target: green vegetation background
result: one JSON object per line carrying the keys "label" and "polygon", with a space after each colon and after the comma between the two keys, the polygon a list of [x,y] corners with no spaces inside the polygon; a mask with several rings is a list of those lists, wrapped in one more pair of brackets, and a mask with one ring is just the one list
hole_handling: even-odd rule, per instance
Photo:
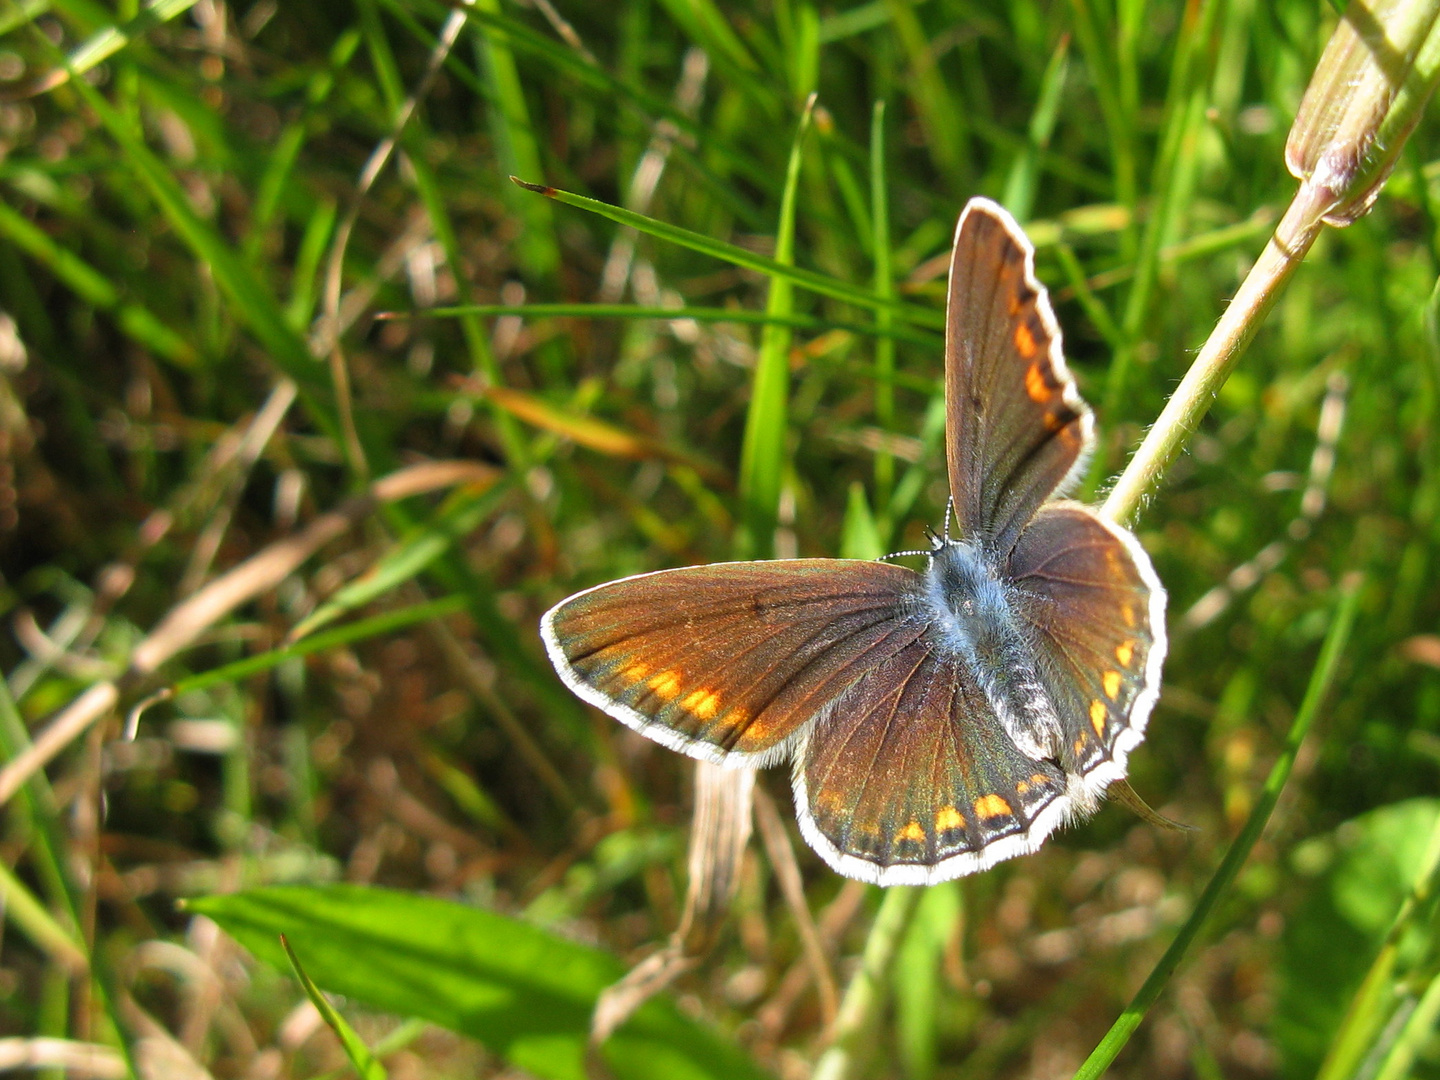
{"label": "green vegetation background", "polygon": [[[0,962],[2,1034],[124,1046],[143,1076],[188,1059],[217,1077],[314,1075],[347,1061],[287,969],[273,931],[290,927],[299,958],[395,1076],[575,1075],[593,994],[667,938],[682,904],[692,765],[573,701],[542,657],[537,616],[570,591],[626,574],[764,549],[815,556],[917,547],[944,512],[938,321],[949,233],[970,194],[998,197],[1027,224],[1103,443],[1089,491],[1102,490],[1172,389],[1294,190],[1281,148],[1335,12],[1305,0],[1055,2],[622,0],[606,4],[476,2],[431,83],[425,71],[450,8],[424,0],[316,4],[13,0],[0,7],[0,519],[4,744],[12,758],[57,708],[133,663],[135,646],[186,596],[394,471],[433,459],[483,462],[493,477],[379,507],[152,675],[120,681],[121,705],[7,804],[0,830],[7,922]],[[1440,439],[1440,354],[1424,320],[1437,273],[1435,125],[1423,121],[1373,214],[1320,240],[1137,528],[1170,592],[1172,645],[1163,694],[1131,773],[1140,794],[1194,832],[1160,832],[1115,805],[1024,859],[926,894],[905,938],[865,1075],[913,1077],[1068,1077],[1095,1045],[1173,936],[1252,806],[1300,703],[1345,575],[1364,574],[1357,620],[1328,698],[1267,834],[1112,1075],[1140,1077],[1313,1076],[1432,844],[1440,752]],[[732,918],[713,955],[622,1033],[618,1075],[806,1075],[827,1035],[792,915],[757,841],[746,858]],[[519,189],[509,174],[599,199],[834,279],[828,297]],[[1380,983],[1360,1070],[1381,1060],[1436,984],[1430,909],[1421,904]],[[846,886],[800,843],[786,812],[806,890],[843,988],[879,902],[877,891]],[[476,916],[371,894],[307,893],[311,907],[209,908],[270,964],[255,960],[175,898],[341,881],[463,901]],[[326,263],[351,213],[337,350],[325,347]],[[360,199],[361,170],[420,85],[393,157]],[[1440,1076],[1440,1047],[1426,1025],[1411,1037],[1414,1076]],[[819,98],[783,212],[791,148],[809,92]],[[144,710],[134,742],[118,738],[125,711],[166,685],[178,693]],[[519,315],[494,306],[600,303],[604,313]],[[638,316],[679,306],[722,309],[695,320]],[[281,653],[301,621],[330,635]],[[760,783],[788,807],[788,777],[773,770]],[[375,965],[377,932],[409,964]],[[857,291],[900,298],[902,307],[846,302]]]}

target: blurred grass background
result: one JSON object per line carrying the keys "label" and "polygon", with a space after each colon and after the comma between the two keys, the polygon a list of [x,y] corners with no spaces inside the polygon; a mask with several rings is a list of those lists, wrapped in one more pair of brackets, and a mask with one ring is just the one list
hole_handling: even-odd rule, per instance
{"label": "blurred grass background", "polygon": [[[301,991],[174,900],[265,884],[352,881],[459,899],[636,962],[674,929],[684,892],[692,765],[581,706],[554,677],[537,640],[538,614],[568,592],[622,575],[767,549],[781,555],[918,547],[945,510],[938,321],[950,232],[965,197],[990,194],[1028,223],[1083,393],[1098,408],[1103,443],[1088,490],[1102,491],[1182,373],[1295,188],[1281,161],[1286,130],[1336,14],[1309,0],[1177,2],[622,0],[607,5],[479,0],[460,18],[428,0],[320,4],[11,0],[0,7],[0,662],[6,675],[0,737],[12,758],[57,707],[130,666],[136,646],[186,596],[397,469],[457,458],[493,466],[495,481],[383,504],[281,583],[214,625],[156,675],[120,681],[120,710],[82,736],[4,807],[0,1026],[10,1038],[151,1042],[142,1074],[310,1077],[346,1061]],[[1372,215],[1321,238],[1137,529],[1170,592],[1172,645],[1163,695],[1131,773],[1138,792],[1195,832],[1166,834],[1114,805],[1031,856],[925,894],[905,939],[867,1076],[1052,1078],[1073,1073],[1151,968],[1246,816],[1301,700],[1344,575],[1364,573],[1359,615],[1335,685],[1266,836],[1113,1076],[1312,1076],[1430,848],[1440,756],[1439,348],[1426,317],[1437,273],[1435,123],[1423,121]],[[785,1080],[806,1076],[826,1033],[796,928],[759,843],[750,845],[730,925],[713,957],[674,988],[679,1005]],[[510,173],[622,206],[903,304],[886,308],[770,286],[766,276],[519,189]],[[516,1076],[501,1049],[352,1004],[344,1011],[397,1077]],[[842,986],[861,949],[880,894],[839,880],[801,843],[786,812],[808,897]],[[1389,1031],[1374,1032],[1369,1069],[1436,987],[1431,908],[1422,903],[1381,982]],[[787,213],[780,206],[802,107],[818,94]],[[1440,1076],[1440,1046],[1426,1025],[1412,1039],[1414,1076]],[[178,692],[144,711],[133,743],[118,738],[125,711],[164,685]],[[395,154],[360,197],[362,170],[404,115]],[[301,623],[329,634],[312,652],[278,652]],[[522,304],[608,305],[582,314],[518,313]],[[760,784],[787,808],[788,775],[772,770]],[[455,37],[432,81],[425,74],[446,26]],[[327,288],[344,333],[327,337]],[[205,674],[254,656],[264,669]],[[348,228],[338,279],[326,270]]]}

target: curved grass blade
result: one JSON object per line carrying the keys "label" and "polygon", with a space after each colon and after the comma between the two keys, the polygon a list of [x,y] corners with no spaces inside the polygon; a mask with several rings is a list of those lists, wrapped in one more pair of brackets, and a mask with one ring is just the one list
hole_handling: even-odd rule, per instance
{"label": "curved grass blade", "polygon": [[1165,987],[1221,897],[1227,892],[1263,831],[1293,767],[1297,753],[1328,692],[1355,619],[1362,580],[1358,574],[1347,581],[1311,675],[1303,701],[1294,718],[1287,739],[1246,822],[1197,901],[1194,910],[1129,1005],[1075,1074],[1073,1080],[1099,1080],[1127,1043]]}
{"label": "curved grass blade", "polygon": [[307,995],[325,1022],[338,1037],[346,1054],[362,1080],[387,1080],[387,1072],[358,1035],[335,1009],[306,972],[285,935],[281,933],[279,940],[292,969]]}
{"label": "curved grass blade", "polygon": [[[1431,901],[1440,887],[1440,817],[1437,817],[1414,881],[1365,976],[1353,997],[1317,1076],[1317,1080],[1346,1080],[1357,1073],[1390,1019],[1396,1006],[1405,996],[1402,988],[1397,987],[1396,970],[1400,963],[1402,942],[1413,925],[1434,916]],[[1396,1059],[1396,1047],[1392,1049],[1386,1060]],[[1433,985],[1425,993],[1428,998],[1436,993]],[[1414,1016],[1405,1024],[1408,1032]]]}
{"label": "curved grass blade", "polygon": [[[889,196],[885,168],[885,102],[877,99],[872,108],[870,159],[872,241],[874,264],[874,288],[877,296],[887,301],[895,299],[890,243]],[[893,314],[887,309],[877,309],[875,315],[879,338],[875,347],[875,363],[877,374],[874,405],[876,421],[882,432],[894,431],[894,375],[895,353],[894,342],[886,336],[893,328]],[[876,505],[882,508],[881,535],[883,544],[888,544],[893,527],[887,513],[893,490],[895,467],[893,455],[882,449],[874,457]]]}
{"label": "curved grass blade", "polygon": [[[882,319],[883,311],[877,311],[877,322],[865,323],[795,314],[778,315],[767,311],[705,306],[698,307],[666,308],[626,304],[598,304],[534,303],[515,305],[474,304],[427,308],[413,315],[429,319],[472,315],[481,317],[516,316],[532,318],[603,318],[670,321],[680,320],[745,324],[776,324],[802,330],[824,331],[841,330],[899,341],[928,348],[940,348],[944,340],[937,335],[903,326],[892,326]],[[376,317],[382,321],[409,318],[412,312],[380,312]]]}
{"label": "curved grass blade", "polygon": [[195,5],[198,0],[150,0],[135,17],[119,25],[112,25],[98,31],[70,52],[63,65],[42,76],[19,91],[21,95],[27,96],[45,93],[92,69],[123,49],[147,32],[173,19]]}
{"label": "curved grass blade", "polygon": [[354,622],[326,632],[314,634],[290,646],[272,650],[179,680],[172,687],[172,694],[178,696],[224,683],[233,682],[274,668],[291,659],[300,658],[330,649],[387,634],[413,624],[454,614],[466,609],[466,598],[458,596],[451,596],[410,606]]}
{"label": "curved grass blade", "polygon": [[938,310],[884,299],[857,287],[822,274],[787,265],[737,246],[606,203],[546,185],[530,183],[512,176],[512,181],[524,188],[560,202],[591,212],[644,233],[764,274],[773,278],[783,278],[802,288],[838,300],[873,310],[886,309],[916,325],[937,329],[944,328],[944,314]]}
{"label": "curved grass blade", "polygon": [[297,625],[290,634],[291,642],[297,641],[346,613],[366,604],[419,574],[449,549],[454,542],[472,532],[492,509],[506,485],[496,484],[477,491],[474,484],[453,494],[439,512],[428,522],[415,528],[378,562],[359,578],[338,590],[330,600]]}
{"label": "curved grass blade", "polygon": [[[771,553],[785,467],[785,448],[788,420],[790,328],[772,322],[765,326],[755,368],[739,467],[739,490],[746,522],[745,535],[739,540],[744,557],[764,557]],[[804,140],[811,120],[816,97],[813,93],[807,101],[791,149],[776,235],[776,263],[785,267],[793,263],[796,203]],[[771,279],[766,309],[768,315],[789,316],[793,301],[793,285],[788,279],[778,276]]]}
{"label": "curved grass blade", "polygon": [[126,335],[180,367],[193,369],[198,361],[197,352],[187,340],[164,324],[150,310],[132,302],[125,301],[113,283],[74,252],[60,246],[49,235],[5,203],[0,203],[0,234],[38,261],[81,298],[95,307],[112,313],[118,326]]}

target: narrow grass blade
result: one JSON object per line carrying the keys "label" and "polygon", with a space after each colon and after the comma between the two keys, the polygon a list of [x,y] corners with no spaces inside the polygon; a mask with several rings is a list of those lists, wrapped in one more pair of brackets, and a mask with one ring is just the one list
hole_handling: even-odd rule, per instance
{"label": "narrow grass blade", "polygon": [[1396,973],[1403,939],[1414,923],[1433,916],[1430,903],[1440,885],[1440,818],[1436,818],[1421,866],[1416,868],[1416,877],[1363,980],[1354,995],[1317,1076],[1317,1080],[1346,1080],[1356,1074],[1390,1019],[1397,1001],[1403,1000],[1403,993],[1396,985]]}
{"label": "narrow grass blade", "polygon": [[[872,247],[874,263],[874,289],[877,297],[888,302],[895,299],[891,257],[889,219],[889,194],[886,180],[885,135],[885,101],[875,101],[872,111],[870,161]],[[875,314],[879,337],[874,348],[877,379],[875,390],[875,421],[883,432],[894,431],[894,378],[895,350],[893,341],[885,336],[892,327],[893,318],[889,309],[881,308]],[[883,543],[887,543],[893,527],[887,514],[893,491],[895,466],[893,456],[882,449],[875,457],[876,504],[883,508],[884,520],[879,524]]]}
{"label": "narrow grass blade", "polygon": [[[505,32],[494,27],[478,27],[480,32],[483,73],[491,94],[487,115],[499,162],[506,173],[542,175],[539,147],[531,122],[517,67]],[[544,277],[553,274],[560,262],[553,215],[548,205],[509,196],[507,200],[524,225],[517,244],[523,265],[533,274]],[[498,0],[475,0],[478,10],[494,15],[501,9]]]}
{"label": "narrow grass blade", "polygon": [[931,308],[885,300],[864,290],[818,273],[790,266],[739,247],[606,203],[549,186],[535,184],[511,177],[521,187],[572,206],[589,211],[641,232],[764,274],[773,278],[784,279],[801,288],[848,303],[874,310],[884,308],[917,325],[935,329],[944,328],[944,314]]}
{"label": "narrow grass blade", "polygon": [[466,602],[463,597],[452,596],[407,607],[356,621],[339,628],[311,635],[293,645],[263,653],[179,680],[170,688],[174,697],[220,684],[235,682],[253,675],[271,670],[287,661],[387,634],[419,622],[442,618],[465,610]]}
{"label": "narrow grass blade", "polygon": [[561,408],[535,395],[505,387],[492,386],[479,388],[478,395],[519,420],[560,435],[603,455],[634,460],[661,460],[687,465],[713,483],[728,486],[730,477],[715,464],[655,439],[629,431],[589,416],[577,414]]}
{"label": "narrow grass blade", "polygon": [[0,902],[3,906],[5,918],[54,963],[71,975],[84,974],[89,965],[84,949],[19,879],[4,861],[0,859]]}
{"label": "narrow grass blade", "polygon": [[948,178],[962,190],[973,185],[972,155],[967,122],[968,110],[951,93],[936,61],[933,43],[920,22],[913,5],[905,0],[889,0],[887,7],[892,29],[909,61],[909,92],[924,129],[929,150],[936,163]]}
{"label": "narrow grass blade", "polygon": [[[777,324],[797,329],[821,332],[841,330],[898,341],[927,348],[939,348],[944,340],[935,334],[902,326],[892,326],[878,317],[873,324],[794,314],[780,315],[765,311],[721,307],[687,306],[673,309],[624,304],[590,304],[536,303],[514,305],[475,304],[428,308],[422,313],[425,318],[442,318],[470,315],[485,317],[514,315],[524,318],[602,318],[670,321],[687,319],[706,323]],[[382,320],[409,318],[410,312],[381,312],[377,317]]]}
{"label": "narrow grass blade", "polygon": [[1058,117],[1061,98],[1067,79],[1070,37],[1066,35],[1060,41],[1050,59],[1041,80],[1040,92],[1029,126],[1026,145],[1014,161],[1006,181],[1002,203],[1020,222],[1028,221],[1032,214],[1044,152],[1048,146]]}
{"label": "narrow grass blade", "polygon": [[273,362],[309,392],[312,417],[334,435],[332,419],[328,410],[315,408],[314,392],[324,390],[321,370],[311,356],[306,344],[290,325],[280,305],[235,248],[194,212],[172,173],[141,140],[127,119],[119,114],[82,78],[70,84],[85,100],[122,151],[123,160],[142,182],[179,236],[208,267],[242,319],[268,351]]}
{"label": "narrow grass blade", "polygon": [[359,578],[336,592],[334,596],[294,628],[289,641],[295,642],[345,614],[370,602],[416,576],[447,551],[458,540],[470,534],[493,508],[507,486],[500,484],[478,491],[473,485],[452,495],[438,513],[428,522],[414,529],[374,566]]}
{"label": "narrow grass blade", "polygon": [[[753,380],[740,460],[738,486],[746,523],[745,535],[741,541],[742,555],[762,558],[771,552],[785,466],[785,447],[788,431],[789,363],[790,328],[772,322],[764,327]],[[812,94],[806,105],[791,148],[776,234],[775,261],[781,265],[791,265],[794,255],[796,202],[804,141],[816,99]],[[766,308],[768,315],[790,316],[793,300],[793,285],[787,278],[775,277],[771,279]]]}
{"label": "narrow grass blade", "polygon": [[943,990],[941,969],[946,949],[959,931],[962,908],[961,882],[953,880],[926,889],[919,901],[915,915],[901,944],[893,979],[899,1056],[907,1080],[930,1080],[936,1073],[940,1012]]}
{"label": "narrow grass blade", "polygon": [[881,558],[886,552],[886,545],[866,497],[863,486],[858,481],[852,483],[849,489],[845,516],[842,526],[839,553],[841,558],[873,560]]}
{"label": "narrow grass blade", "polygon": [[1431,977],[1424,991],[1375,1075],[1375,1080],[1403,1080],[1412,1075],[1412,1069],[1418,1056],[1440,1023],[1440,973]]}
{"label": "narrow grass blade", "polygon": [[917,887],[895,886],[884,890],[879,910],[867,938],[861,964],[848,985],[831,1034],[831,1044],[818,1061],[811,1080],[850,1080],[858,1076],[874,1040],[873,1027],[884,1004],[892,965],[923,890]]}
{"label": "narrow grass blade", "polygon": [[1345,585],[1300,705],[1282,751],[1275,762],[1247,820],[1204,889],[1191,914],[1131,1002],[1074,1076],[1076,1080],[1097,1080],[1108,1069],[1160,995],[1217,904],[1233,882],[1264,829],[1292,769],[1297,754],[1329,690],[1353,626],[1363,580],[1356,574]]}
{"label": "narrow grass blade", "polygon": [[279,940],[293,972],[324,1021],[338,1037],[347,1056],[362,1080],[387,1080],[388,1072],[310,978],[285,935],[281,933]]}
{"label": "narrow grass blade", "polygon": [[125,301],[110,280],[73,252],[60,246],[46,233],[5,203],[0,203],[0,233],[43,265],[82,299],[96,307],[112,313],[120,329],[140,344],[182,368],[195,368],[199,358],[193,346],[146,308],[130,301]]}
{"label": "narrow grass blade", "polygon": [[193,6],[198,0],[152,0],[143,7],[138,15],[122,24],[109,26],[97,32],[70,52],[63,66],[39,78],[36,82],[25,88],[26,94],[40,94],[53,90],[73,77],[85,73],[110,58],[147,32],[173,19]]}

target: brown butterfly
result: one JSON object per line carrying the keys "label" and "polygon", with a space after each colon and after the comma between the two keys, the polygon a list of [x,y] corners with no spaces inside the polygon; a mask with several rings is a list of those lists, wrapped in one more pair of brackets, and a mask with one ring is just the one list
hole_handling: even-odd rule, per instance
{"label": "brown butterfly", "polygon": [[1010,215],[994,202],[976,198],[960,214],[951,265],[945,329],[948,473],[960,536],[935,538],[923,572],[884,562],[819,559],[727,563],[654,572],[601,585],[565,599],[545,615],[540,628],[550,657],[564,682],[583,699],[659,743],[702,760],[747,767],[791,761],[797,816],[806,840],[837,872],[881,885],[937,883],[1034,850],[1060,823],[1093,811],[1108,785],[1122,778],[1158,695],[1165,648],[1165,591],[1133,534],[1074,501],[1052,501],[1077,481],[1092,448],[1094,422],[1063,359],[1060,332],[1043,286],[1035,279],[1033,247]]}

